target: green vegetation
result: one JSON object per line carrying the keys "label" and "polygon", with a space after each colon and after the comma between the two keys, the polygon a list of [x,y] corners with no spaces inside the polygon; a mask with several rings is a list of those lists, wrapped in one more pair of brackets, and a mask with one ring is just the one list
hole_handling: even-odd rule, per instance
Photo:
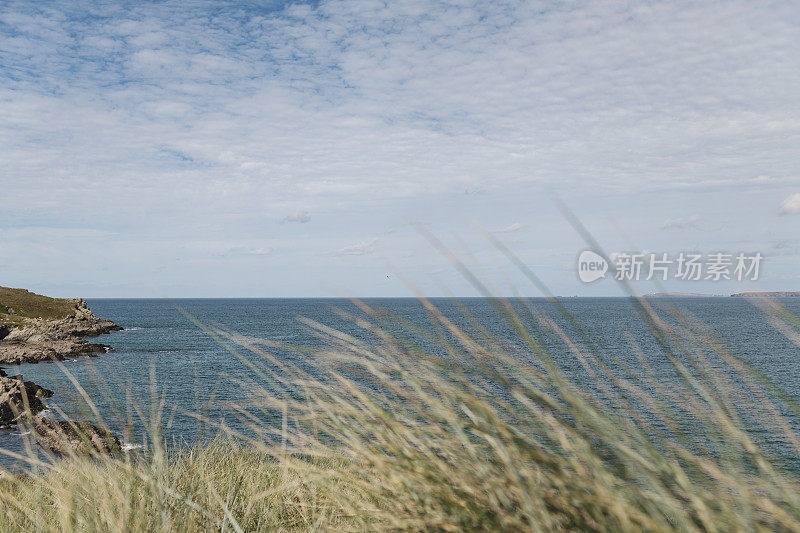
{"label": "green vegetation", "polygon": [[0,287],[0,324],[18,324],[24,322],[24,318],[62,319],[74,315],[75,311],[75,301],[67,299],[52,298],[36,294],[24,289]]}
{"label": "green vegetation", "polygon": [[[253,375],[242,381],[242,399],[229,409],[249,430],[237,433],[227,425],[195,415],[220,433],[212,443],[167,452],[158,433],[164,407],[155,388],[151,410],[133,408],[151,429],[149,450],[120,459],[72,457],[50,465],[33,461],[34,473],[22,478],[6,475],[0,482],[0,529],[55,531],[255,531],[259,530],[416,531],[800,531],[800,481],[795,470],[779,466],[769,442],[781,444],[796,468],[800,454],[800,437],[781,413],[800,414],[800,407],[736,357],[715,335],[666,302],[657,310],[645,299],[633,302],[659,347],[645,354],[638,338],[630,337],[630,348],[640,359],[633,369],[554,301],[569,330],[528,302],[491,299],[513,335],[496,338],[464,310],[459,325],[424,299],[431,323],[427,328],[358,301],[360,315],[340,314],[364,329],[359,338],[305,319],[304,324],[325,342],[325,350],[307,350],[274,342],[243,341],[234,333],[197,324],[250,366]],[[777,303],[763,308],[777,328],[797,340],[800,322]],[[555,354],[568,353],[581,372],[567,376],[557,363]],[[654,371],[654,363],[667,364],[674,374],[670,381]],[[298,361],[313,361],[314,374],[308,373]],[[756,424],[761,441],[746,429]]]}

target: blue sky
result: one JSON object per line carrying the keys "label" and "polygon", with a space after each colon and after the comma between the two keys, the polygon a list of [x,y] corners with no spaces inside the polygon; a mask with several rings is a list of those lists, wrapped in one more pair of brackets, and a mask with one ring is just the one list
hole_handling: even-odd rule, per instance
{"label": "blue sky", "polygon": [[555,206],[556,197],[566,202],[607,250],[762,252],[766,257],[761,280],[754,284],[674,282],[666,288],[684,292],[729,292],[739,290],[800,290],[800,54],[800,8],[794,3],[595,3],[335,0],[310,3],[169,1],[155,2],[2,2],[0,19],[0,283],[62,296],[248,296],[411,295],[398,272],[429,294],[474,294],[410,223],[418,220],[504,293],[537,294],[484,239],[479,228],[494,232],[559,294],[618,295],[614,283],[580,284],[575,273],[575,258],[586,246]]}

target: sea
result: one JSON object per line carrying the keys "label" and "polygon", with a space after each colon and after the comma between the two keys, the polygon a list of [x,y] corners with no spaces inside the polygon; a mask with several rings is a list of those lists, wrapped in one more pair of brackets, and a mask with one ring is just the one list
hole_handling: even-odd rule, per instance
{"label": "sea", "polygon": [[[94,420],[98,415],[123,438],[126,449],[148,449],[147,425],[157,416],[164,440],[171,446],[184,446],[209,438],[213,433],[207,421],[223,421],[228,427],[244,430],[246,425],[229,408],[246,397],[247,383],[261,383],[248,361],[259,357],[212,334],[215,327],[244,337],[313,349],[325,347],[326,342],[307,326],[308,320],[331,327],[352,336],[374,341],[347,313],[364,316],[354,301],[346,299],[91,299],[86,301],[96,315],[116,322],[125,329],[89,340],[111,346],[110,352],[98,357],[78,357],[59,364],[47,363],[5,366],[6,374],[21,376],[55,392],[47,402],[50,417]],[[668,301],[678,312],[667,321],[690,320],[748,364],[791,400],[800,402],[800,347],[755,304],[742,298],[677,297]],[[590,336],[595,350],[599,346],[631,368],[642,367],[639,353],[644,354],[658,380],[667,388],[677,376],[632,298],[562,298],[557,303],[540,298],[512,300],[512,306],[533,321],[549,316],[570,338]],[[482,327],[494,338],[507,340],[524,353],[525,348],[504,315],[502,302],[485,298],[433,299],[432,303],[446,316],[478,338]],[[366,299],[362,303],[382,311],[381,318],[433,331],[430,314],[416,298]],[[549,335],[548,348],[565,374],[579,378],[584,370],[574,352],[555,335]],[[0,429],[0,448],[21,456],[37,450],[18,429]],[[753,433],[777,450],[777,456],[789,469],[799,469],[796,457],[779,442],[772,442],[772,432],[754,426]],[[25,470],[25,463],[8,454],[2,454],[0,464],[13,470]],[[800,298],[786,298],[779,301],[793,316],[800,316]],[[800,425],[791,410],[782,410],[796,431]],[[303,364],[314,366],[313,355],[304,357]],[[278,357],[293,357],[292,352],[282,351]],[[660,308],[668,303],[652,300]]]}

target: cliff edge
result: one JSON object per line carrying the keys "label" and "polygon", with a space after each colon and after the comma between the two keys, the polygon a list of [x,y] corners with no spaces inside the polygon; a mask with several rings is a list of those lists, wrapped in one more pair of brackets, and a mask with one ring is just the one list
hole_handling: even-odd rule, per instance
{"label": "cliff edge", "polygon": [[99,318],[91,311],[82,299],[67,299],[51,298],[33,293],[23,289],[0,287],[0,364],[34,363],[43,361],[60,360],[70,357],[103,353],[107,352],[107,347],[100,344],[94,344],[82,339],[123,329],[112,321]]}

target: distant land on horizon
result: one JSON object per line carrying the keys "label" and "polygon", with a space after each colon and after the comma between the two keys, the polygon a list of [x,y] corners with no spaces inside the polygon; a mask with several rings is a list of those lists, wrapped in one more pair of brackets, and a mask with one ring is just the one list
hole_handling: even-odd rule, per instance
{"label": "distant land on horizon", "polygon": [[646,297],[727,297],[727,295],[717,294],[692,293],[676,292],[659,292],[657,293],[650,293],[643,296]]}
{"label": "distant land on horizon", "polygon": [[[44,296],[22,288],[10,288],[0,286],[0,325],[14,318],[19,322],[19,318],[7,313],[8,308],[18,306],[24,300],[24,307],[30,307],[29,311],[35,310],[39,312],[28,313],[28,317],[55,318],[49,316],[57,306],[62,315],[65,308],[69,310],[68,314],[72,313],[75,302],[78,298],[55,298]],[[660,292],[644,294],[644,298],[688,297],[699,298],[719,298],[736,297],[759,298],[777,298],[800,297],[800,291],[751,291],[731,294],[717,294],[682,292]],[[344,296],[288,297],[253,296],[247,297],[139,297],[124,298],[111,297],[87,298],[91,300],[98,299],[136,299],[153,300],[164,299],[168,300],[199,299],[328,299],[350,299]],[[416,299],[416,296],[359,296],[354,299]],[[593,296],[571,295],[558,295],[554,298],[618,298],[621,296]],[[456,296],[457,299],[483,298],[483,296]],[[449,299],[453,296],[427,296],[432,299]],[[552,296],[524,296],[521,298],[552,298]],[[521,296],[496,296],[500,298],[516,299]],[[43,305],[49,312],[42,314],[45,309],[38,309]]]}
{"label": "distant land on horizon", "polygon": [[748,292],[734,293],[729,295],[692,293],[670,292],[663,292],[647,294],[645,297],[800,297],[800,291],[766,291],[764,292]]}
{"label": "distant land on horizon", "polygon": [[800,291],[777,291],[775,292],[745,292],[733,294],[730,296],[735,297],[800,297]]}

